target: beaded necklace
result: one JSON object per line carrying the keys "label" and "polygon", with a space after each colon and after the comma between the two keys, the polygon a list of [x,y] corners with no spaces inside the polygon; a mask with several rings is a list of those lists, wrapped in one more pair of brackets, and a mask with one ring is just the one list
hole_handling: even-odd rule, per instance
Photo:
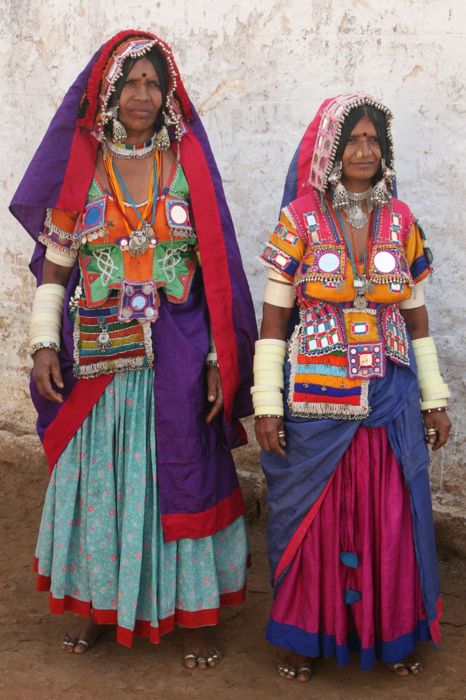
{"label": "beaded necklace", "polygon": [[[370,280],[366,277],[367,259],[367,247],[364,251],[362,263],[363,274],[359,273],[357,262],[355,257],[355,253],[348,237],[341,213],[335,209],[336,215],[345,241],[353,272],[353,284],[355,291],[355,297],[353,303],[354,309],[363,310],[367,308],[367,304],[366,293],[370,293],[374,291],[374,286]],[[373,231],[375,231],[376,225],[376,217],[373,217],[372,224]]]}
{"label": "beaded necklace", "polygon": [[104,149],[110,151],[113,157],[121,159],[142,159],[152,154],[156,148],[156,143],[155,143],[157,134],[154,133],[151,138],[142,144],[138,144],[116,143],[109,139],[103,140]]}
{"label": "beaded necklace", "polygon": [[[162,164],[162,153],[157,151],[152,155],[153,161],[146,204],[142,214],[128,190],[110,152],[106,150],[103,160],[111,190],[121,214],[128,233],[129,241],[125,240],[121,242],[121,246],[135,256],[141,255],[158,243],[153,226],[155,219],[158,190],[158,183],[160,176]],[[129,203],[141,224],[140,228],[134,229],[125,211],[125,201]],[[150,211],[151,213],[150,222],[146,221]]]}

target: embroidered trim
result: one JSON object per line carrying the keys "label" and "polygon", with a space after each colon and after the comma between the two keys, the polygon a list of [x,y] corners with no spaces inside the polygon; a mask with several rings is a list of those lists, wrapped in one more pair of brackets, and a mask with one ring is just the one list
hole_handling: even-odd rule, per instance
{"label": "embroidered trim", "polygon": [[[324,283],[344,283],[344,276],[346,264],[346,253],[343,244],[320,244],[312,247],[303,257],[294,281],[295,286],[302,283],[316,281]],[[325,267],[330,268],[326,270]]]}
{"label": "embroidered trim", "polygon": [[73,234],[66,231],[55,225],[52,220],[52,214],[53,210],[49,208],[46,211],[46,215],[44,225],[45,232],[40,235],[48,235],[50,236],[54,234],[58,236],[64,240],[73,240]]}
{"label": "embroidered trim", "polygon": [[[301,366],[298,361],[301,327],[300,323],[295,329],[289,341],[288,358],[291,367],[290,382],[287,400],[290,414],[296,417],[305,417],[311,419],[323,419],[328,418],[346,420],[362,419],[368,416],[371,410],[368,401],[369,379],[349,379],[346,375],[346,367],[344,364],[345,376],[341,381],[347,386],[334,392],[330,386],[321,385],[319,389],[323,392],[321,401],[312,400],[312,383],[305,384],[311,391],[307,392],[310,400],[298,400],[302,393],[297,391],[297,368]],[[320,377],[316,374],[316,381]],[[326,375],[331,377],[333,373]]]}
{"label": "embroidered trim", "polygon": [[300,331],[299,352],[310,357],[318,355],[327,354],[336,351],[346,351],[346,341],[343,326],[336,306],[325,302],[316,302],[309,308],[300,308]]}
{"label": "embroidered trim", "polygon": [[118,292],[114,292],[110,298],[97,308],[90,308],[84,305],[85,301],[81,299],[75,316],[73,336],[74,344],[74,374],[78,377],[88,378],[110,373],[142,369],[152,366],[154,359],[151,340],[150,323],[146,322],[141,323],[137,321],[124,322],[118,321]]}
{"label": "embroidered trim", "polygon": [[38,241],[43,244],[48,248],[50,248],[60,254],[62,254],[71,258],[76,259],[78,255],[78,248],[73,245],[71,247],[63,246],[58,243],[52,239],[48,238],[46,234],[40,234],[38,237]]}
{"label": "embroidered trim", "polygon": [[379,314],[381,330],[385,343],[385,351],[387,356],[396,363],[409,366],[408,336],[405,322],[399,310],[398,305],[393,304],[385,307],[381,307]]}

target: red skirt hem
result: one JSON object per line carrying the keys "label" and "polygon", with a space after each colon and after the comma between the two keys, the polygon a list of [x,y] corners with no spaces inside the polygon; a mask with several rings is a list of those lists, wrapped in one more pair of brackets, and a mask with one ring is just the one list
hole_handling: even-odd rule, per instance
{"label": "red skirt hem", "polygon": [[[83,601],[68,595],[63,598],[56,598],[50,593],[49,606],[51,614],[62,614],[69,612],[92,619],[96,624],[116,625],[116,641],[126,646],[131,647],[135,636],[147,638],[151,643],[158,644],[162,636],[174,630],[176,625],[189,628],[198,628],[208,626],[214,626],[220,624],[220,612],[222,607],[242,605],[246,595],[246,585],[240,590],[220,595],[220,606],[216,608],[191,611],[176,609],[172,616],[159,620],[159,626],[154,628],[148,620],[136,620],[135,628],[132,630],[119,625],[117,621],[117,610],[95,609],[89,601]],[[33,568],[37,575],[37,591],[50,591],[51,579],[38,573],[38,559],[34,558]]]}

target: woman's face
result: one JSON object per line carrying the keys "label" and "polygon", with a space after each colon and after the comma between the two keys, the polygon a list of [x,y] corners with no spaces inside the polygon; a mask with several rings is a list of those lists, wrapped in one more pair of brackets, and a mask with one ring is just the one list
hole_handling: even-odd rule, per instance
{"label": "woman's face", "polygon": [[356,125],[352,131],[342,156],[343,175],[342,177],[343,183],[353,191],[362,191],[370,186],[372,179],[378,171],[380,166],[382,154],[380,145],[375,126],[366,115]]}
{"label": "woman's face", "polygon": [[120,94],[118,118],[126,129],[128,136],[127,143],[140,143],[147,140],[152,136],[157,115],[162,105],[162,94],[157,74],[151,62],[145,58],[138,59],[129,72]]}

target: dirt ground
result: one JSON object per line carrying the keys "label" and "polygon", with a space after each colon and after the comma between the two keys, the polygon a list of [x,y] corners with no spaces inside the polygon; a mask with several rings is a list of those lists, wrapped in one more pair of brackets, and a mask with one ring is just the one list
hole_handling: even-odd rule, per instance
{"label": "dirt ground", "polygon": [[442,563],[442,588],[446,610],[443,625],[443,650],[437,654],[429,644],[420,648],[419,656],[427,668],[422,675],[405,679],[396,678],[380,665],[371,672],[359,672],[356,657],[350,667],[338,670],[330,659],[316,662],[312,683],[303,685],[278,678],[274,667],[281,654],[265,642],[263,636],[271,597],[264,551],[264,519],[255,519],[251,524],[253,563],[249,579],[247,601],[241,610],[227,613],[219,629],[218,639],[226,657],[216,670],[188,671],[181,666],[181,644],[176,635],[167,635],[157,647],[138,639],[131,650],[116,644],[112,630],[83,657],[63,654],[57,643],[65,631],[80,621],[68,616],[51,616],[48,612],[47,594],[36,592],[31,565],[42,501],[47,479],[45,471],[29,463],[20,465],[0,464],[0,559],[3,569],[0,585],[0,605],[2,624],[0,647],[0,698],[7,700],[70,700],[84,699],[111,700],[142,698],[177,700],[188,698],[209,698],[259,700],[287,696],[291,699],[312,697],[324,700],[416,700],[466,700],[466,564],[443,553]]}

